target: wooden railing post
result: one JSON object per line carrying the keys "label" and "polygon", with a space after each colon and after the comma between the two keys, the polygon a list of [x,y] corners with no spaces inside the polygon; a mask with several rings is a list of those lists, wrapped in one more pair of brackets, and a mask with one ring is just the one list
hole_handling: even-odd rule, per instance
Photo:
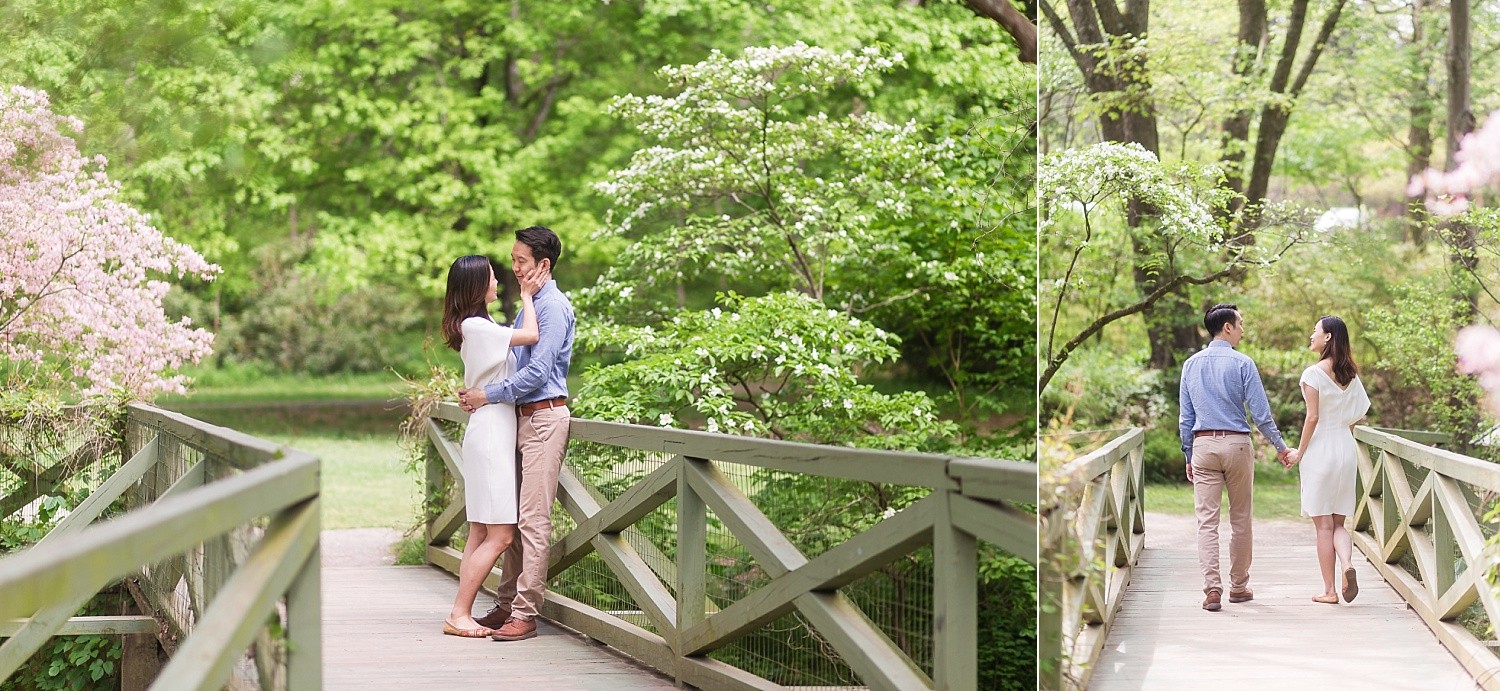
{"label": "wooden railing post", "polygon": [[1040,687],[1046,689],[1086,688],[1096,659],[1105,641],[1144,544],[1144,511],[1142,487],[1144,454],[1144,429],[1131,428],[1091,452],[1066,462],[1038,488],[1042,499],[1041,542],[1043,553],[1040,566],[1038,634],[1039,638]]}
{"label": "wooden railing post", "polygon": [[933,551],[934,555],[934,682],[936,691],[975,691],[978,681],[977,654],[978,618],[978,562],[977,539],[954,524],[951,504],[956,496],[952,491],[944,491],[944,501],[934,523]]}
{"label": "wooden railing post", "polygon": [[[145,405],[130,405],[124,449],[132,455],[45,538],[23,552],[0,559],[0,629],[13,643],[0,650],[0,659],[24,660],[19,644],[31,646],[51,635],[152,634],[165,618],[183,645],[162,644],[177,653],[157,678],[153,688],[220,688],[245,657],[246,647],[258,639],[256,663],[263,689],[281,680],[275,634],[267,633],[267,617],[276,617],[278,600],[287,600],[287,668],[292,689],[319,689],[321,680],[318,460],[295,450]],[[68,617],[103,587],[122,578],[140,606],[154,616]],[[196,617],[178,611],[176,589],[184,554],[190,554],[190,598]],[[92,522],[133,486],[132,509],[104,523]],[[271,518],[263,538],[252,546],[243,543],[261,517]],[[0,663],[0,682],[15,670]],[[133,688],[147,681],[138,675],[125,682]],[[22,625],[8,620],[36,612]],[[135,655],[154,655],[153,645]]]}
{"label": "wooden railing post", "polygon": [[689,485],[690,465],[697,463],[709,463],[701,459],[685,458],[679,468],[677,483],[677,571],[679,583],[677,590],[677,635],[671,637],[674,652],[679,656],[684,655],[682,634],[703,621],[705,617],[707,562],[707,514],[705,501]]}
{"label": "wooden railing post", "polygon": [[[1361,426],[1354,429],[1360,452],[1360,473],[1370,481],[1360,484],[1352,542],[1372,563],[1375,569],[1483,688],[1500,691],[1500,664],[1493,652],[1496,642],[1492,632],[1479,637],[1455,620],[1476,601],[1491,621],[1500,620],[1500,603],[1489,586],[1497,564],[1470,499],[1476,491],[1500,492],[1500,466],[1430,445],[1445,441],[1442,436],[1399,430],[1383,430]],[[1407,476],[1408,470],[1423,474],[1423,481],[1414,486]],[[1408,553],[1416,564],[1414,571],[1399,563]],[[1462,565],[1463,574],[1454,573]]]}
{"label": "wooden railing post", "polygon": [[[286,594],[287,620],[287,677],[288,689],[317,691],[321,689],[322,673],[321,598],[321,562],[320,545],[315,541],[310,555],[296,575]],[[321,512],[315,509],[310,530],[316,535],[321,531]],[[316,498],[313,503],[316,508],[321,502]]]}
{"label": "wooden railing post", "polygon": [[[433,544],[434,524],[442,510],[444,503],[439,497],[445,498],[445,466],[436,448],[432,443],[424,444],[425,479],[423,496],[421,497],[425,527],[423,532],[424,544]],[[448,543],[444,540],[443,545]]]}

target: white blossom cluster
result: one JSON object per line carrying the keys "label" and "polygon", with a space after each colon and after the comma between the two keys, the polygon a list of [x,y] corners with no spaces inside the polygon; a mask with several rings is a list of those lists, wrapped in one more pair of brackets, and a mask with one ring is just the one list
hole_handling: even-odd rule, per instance
{"label": "white blossom cluster", "polygon": [[1038,166],[1038,195],[1053,207],[1077,207],[1084,213],[1091,213],[1107,201],[1122,204],[1134,197],[1155,208],[1162,232],[1215,245],[1222,234],[1222,229],[1214,217],[1209,203],[1198,194],[1190,182],[1191,172],[1184,170],[1170,171],[1155,156],[1136,143],[1103,142],[1089,147],[1073,149],[1043,157]]}
{"label": "white blossom cluster", "polygon": [[894,337],[871,324],[827,308],[804,294],[775,293],[759,297],[721,296],[722,307],[680,314],[658,329],[590,326],[580,328],[579,340],[630,355],[626,362],[592,370],[579,398],[590,416],[670,426],[684,426],[684,414],[704,419],[705,430],[754,435],[799,436],[829,440],[850,438],[850,430],[879,430],[884,437],[877,445],[904,446],[909,439],[945,429],[930,400],[920,394],[885,395],[857,382],[855,371],[870,364],[889,361],[898,356]]}
{"label": "white blossom cluster", "polygon": [[944,162],[954,158],[955,142],[927,143],[916,122],[890,123],[871,115],[835,117],[823,112],[797,116],[790,103],[847,83],[857,83],[901,63],[901,56],[884,56],[875,48],[839,53],[799,43],[788,47],[749,48],[740,59],[716,53],[698,64],[663,69],[661,75],[680,90],[671,96],[624,96],[611,107],[656,143],[637,152],[628,165],[594,186],[614,203],[597,237],[650,237],[627,249],[605,280],[615,287],[676,281],[706,272],[733,277],[765,276],[769,270],[791,278],[787,285],[815,293],[831,264],[883,244],[878,228],[912,214],[907,190],[941,183]]}

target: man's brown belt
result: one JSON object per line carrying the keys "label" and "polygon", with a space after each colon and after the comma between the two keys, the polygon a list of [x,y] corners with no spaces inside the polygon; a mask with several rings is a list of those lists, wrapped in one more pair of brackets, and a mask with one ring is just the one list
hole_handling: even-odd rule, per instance
{"label": "man's brown belt", "polygon": [[528,416],[538,411],[552,408],[565,406],[567,401],[567,397],[559,397],[557,398],[522,404],[516,407],[520,416]]}
{"label": "man's brown belt", "polygon": [[1200,430],[1194,432],[1194,437],[1213,437],[1237,435],[1249,435],[1249,432],[1222,430]]}

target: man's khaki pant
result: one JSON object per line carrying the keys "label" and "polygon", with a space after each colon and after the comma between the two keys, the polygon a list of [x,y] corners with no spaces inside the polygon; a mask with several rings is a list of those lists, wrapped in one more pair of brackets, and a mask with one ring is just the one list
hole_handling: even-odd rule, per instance
{"label": "man's khaki pant", "polygon": [[570,415],[567,406],[539,410],[530,415],[519,417],[517,428],[519,495],[517,537],[502,556],[502,579],[497,589],[496,606],[510,603],[513,618],[530,621],[537,616],[544,597],[547,568],[552,531],[551,515],[561,466],[567,445]]}
{"label": "man's khaki pant", "polygon": [[1222,588],[1219,563],[1219,529],[1222,497],[1226,489],[1230,504],[1231,539],[1230,544],[1230,589],[1236,591],[1247,588],[1252,555],[1252,520],[1254,457],[1250,436],[1246,435],[1206,436],[1194,439],[1192,454],[1196,515],[1198,523],[1198,556],[1204,579],[1204,591]]}

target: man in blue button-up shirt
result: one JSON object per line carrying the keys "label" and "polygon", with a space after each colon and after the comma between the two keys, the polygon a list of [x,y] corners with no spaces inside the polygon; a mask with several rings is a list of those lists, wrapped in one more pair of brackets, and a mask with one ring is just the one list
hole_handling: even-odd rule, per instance
{"label": "man in blue button-up shirt", "polygon": [[1183,366],[1180,385],[1180,433],[1188,480],[1194,484],[1196,517],[1198,521],[1198,553],[1205,584],[1203,609],[1218,612],[1223,589],[1219,567],[1219,543],[1218,532],[1223,494],[1227,491],[1230,503],[1231,537],[1230,602],[1244,602],[1254,598],[1247,581],[1252,555],[1252,523],[1254,456],[1246,410],[1261,432],[1275,447],[1283,460],[1289,452],[1274,421],[1257,368],[1250,358],[1234,349],[1244,335],[1244,320],[1234,304],[1218,304],[1206,310],[1204,324],[1213,339],[1209,346],[1189,357]]}
{"label": "man in blue button-up shirt", "polygon": [[[493,610],[476,620],[483,626],[497,629],[492,638],[504,641],[522,640],[536,636],[535,620],[544,597],[547,564],[552,531],[551,514],[569,430],[567,377],[574,338],[575,319],[571,303],[551,280],[533,298],[540,336],[536,345],[516,347],[517,369],[513,376],[481,388],[460,391],[461,405],[471,411],[491,403],[514,404],[518,413],[517,436],[518,461],[520,465],[520,496],[517,528],[519,537],[503,555],[502,577]],[[535,226],[517,231],[512,253],[512,270],[518,277],[538,267],[552,270],[561,254],[561,241],[551,229]]]}

